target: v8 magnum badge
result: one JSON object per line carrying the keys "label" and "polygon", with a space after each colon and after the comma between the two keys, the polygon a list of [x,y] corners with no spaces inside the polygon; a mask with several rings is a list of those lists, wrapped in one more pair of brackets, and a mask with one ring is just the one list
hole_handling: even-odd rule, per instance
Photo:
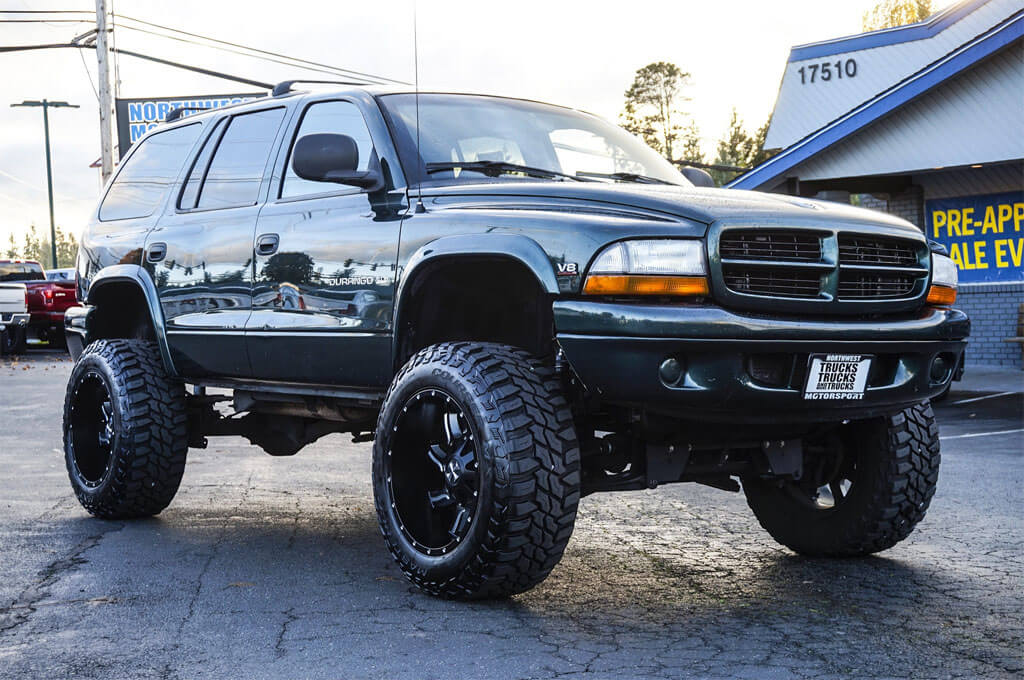
{"label": "v8 magnum badge", "polygon": [[558,270],[557,272],[558,276],[574,276],[579,274],[578,264],[574,262],[569,262],[567,263],[557,263]]}

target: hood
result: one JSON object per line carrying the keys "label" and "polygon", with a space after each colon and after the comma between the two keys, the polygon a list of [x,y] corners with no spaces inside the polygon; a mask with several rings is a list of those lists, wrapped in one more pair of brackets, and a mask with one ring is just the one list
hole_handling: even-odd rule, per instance
{"label": "hood", "polygon": [[618,214],[635,210],[639,213],[659,213],[664,216],[687,219],[709,225],[714,222],[729,222],[789,224],[796,226],[834,220],[846,223],[893,227],[920,235],[920,230],[907,221],[887,214],[838,203],[753,191],[626,183],[539,181],[511,181],[473,184],[423,187],[421,197],[447,207],[527,209],[550,210],[555,202],[569,209],[584,207],[593,210],[605,209]]}

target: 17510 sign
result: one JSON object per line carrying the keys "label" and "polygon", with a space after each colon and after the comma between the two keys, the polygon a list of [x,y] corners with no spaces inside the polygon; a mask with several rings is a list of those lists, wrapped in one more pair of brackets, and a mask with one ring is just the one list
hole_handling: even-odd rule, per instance
{"label": "17510 sign", "polygon": [[853,78],[857,76],[857,63],[855,59],[849,58],[845,60],[838,60],[834,62],[824,62],[806,65],[798,69],[802,85],[822,81],[840,80],[844,78]]}

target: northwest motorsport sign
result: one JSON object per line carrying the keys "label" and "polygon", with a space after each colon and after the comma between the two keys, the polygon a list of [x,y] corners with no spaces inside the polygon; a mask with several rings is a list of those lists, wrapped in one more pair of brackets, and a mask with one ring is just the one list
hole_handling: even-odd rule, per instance
{"label": "northwest motorsport sign", "polygon": [[819,354],[810,356],[808,376],[803,398],[807,400],[859,400],[863,399],[871,364],[871,357],[865,355]]}
{"label": "northwest motorsport sign", "polygon": [[152,128],[164,121],[170,112],[179,108],[185,108],[184,116],[200,113],[204,110],[222,107],[265,96],[265,93],[234,94],[172,97],[140,99],[118,99],[114,102],[117,121],[119,154],[122,159],[130,146]]}

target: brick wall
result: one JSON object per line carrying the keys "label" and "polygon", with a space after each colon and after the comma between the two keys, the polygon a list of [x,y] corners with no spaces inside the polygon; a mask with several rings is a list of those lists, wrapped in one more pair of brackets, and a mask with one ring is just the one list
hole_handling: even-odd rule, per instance
{"label": "brick wall", "polygon": [[1021,344],[1003,342],[1004,338],[1017,336],[1018,307],[1024,302],[1024,283],[1000,284],[965,284],[960,287],[956,307],[968,314],[973,325],[967,351],[967,364],[995,365],[1022,368]]}

